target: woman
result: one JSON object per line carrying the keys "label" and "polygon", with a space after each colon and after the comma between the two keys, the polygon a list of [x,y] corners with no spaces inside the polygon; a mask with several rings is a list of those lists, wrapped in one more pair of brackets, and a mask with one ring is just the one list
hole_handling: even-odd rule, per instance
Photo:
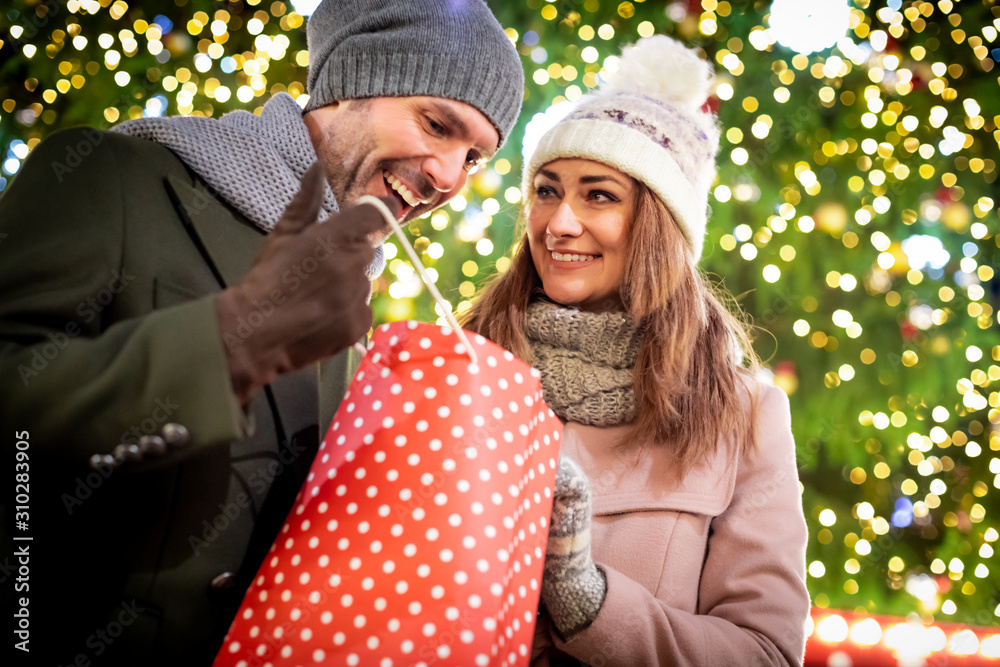
{"label": "woman", "polygon": [[708,192],[714,178],[719,132],[714,117],[702,110],[713,78],[710,65],[669,37],[655,35],[624,51],[616,74],[543,137],[524,170],[525,231],[509,271],[492,282],[464,318],[464,327],[484,335],[540,368],[545,399],[565,424],[542,588],[542,606],[533,654],[536,664],[647,665],[793,665],[802,663],[809,600],[805,585],[805,529],[787,399],[779,389],[757,382],[757,364],[743,323],[730,314],[697,269],[705,229]]}

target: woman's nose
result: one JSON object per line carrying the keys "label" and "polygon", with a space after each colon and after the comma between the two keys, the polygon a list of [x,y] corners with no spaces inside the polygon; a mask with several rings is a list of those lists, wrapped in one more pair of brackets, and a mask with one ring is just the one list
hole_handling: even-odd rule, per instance
{"label": "woman's nose", "polygon": [[578,236],[582,231],[582,227],[575,212],[572,207],[568,202],[563,202],[557,208],[550,219],[547,228],[547,233],[556,238],[571,237]]}

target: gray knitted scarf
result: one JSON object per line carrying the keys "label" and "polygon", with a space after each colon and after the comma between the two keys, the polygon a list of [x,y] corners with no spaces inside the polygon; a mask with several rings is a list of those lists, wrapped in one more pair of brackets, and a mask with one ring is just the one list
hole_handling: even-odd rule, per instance
{"label": "gray knitted scarf", "polygon": [[[260,116],[241,110],[226,113],[217,119],[201,117],[173,117],[136,119],[116,125],[112,131],[157,142],[171,150],[208,184],[217,194],[265,232],[271,232],[300,187],[301,179],[317,157],[299,106],[288,93],[277,93],[265,104]],[[324,220],[340,209],[328,184],[319,220]],[[367,270],[371,278],[379,276],[385,264],[381,246],[376,249],[376,257]]]}
{"label": "gray knitted scarf", "polygon": [[566,421],[603,427],[627,423],[634,420],[636,411],[632,371],[642,338],[641,331],[627,314],[620,312],[591,313],[560,306],[547,301],[536,301],[529,306],[526,316],[525,331],[533,357],[532,363],[541,373],[541,382],[546,402],[559,417]]}

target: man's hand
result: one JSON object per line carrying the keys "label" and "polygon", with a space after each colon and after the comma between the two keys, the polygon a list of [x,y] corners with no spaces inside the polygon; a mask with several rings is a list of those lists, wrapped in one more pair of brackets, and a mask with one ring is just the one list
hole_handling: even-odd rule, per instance
{"label": "man's hand", "polygon": [[[229,366],[234,393],[242,405],[248,402],[257,389],[271,382],[279,374],[292,371],[339,352],[364,336],[372,325],[372,312],[369,303],[371,285],[364,268],[373,261],[374,247],[386,237],[387,223],[372,205],[347,208],[321,224],[315,223],[324,199],[324,174],[318,160],[303,177],[301,189],[263,244],[243,282],[216,295],[215,307]],[[399,209],[395,200],[386,202],[394,212]]]}

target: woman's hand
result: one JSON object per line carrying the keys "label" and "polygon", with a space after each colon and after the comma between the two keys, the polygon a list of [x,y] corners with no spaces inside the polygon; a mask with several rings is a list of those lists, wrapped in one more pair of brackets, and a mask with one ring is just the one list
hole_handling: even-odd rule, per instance
{"label": "woman's hand", "polygon": [[604,574],[592,561],[590,544],[591,510],[591,488],[589,480],[576,462],[561,454],[557,473],[541,593],[541,597],[557,630],[567,640],[590,625],[596,617],[603,603],[606,592],[606,580]]}

